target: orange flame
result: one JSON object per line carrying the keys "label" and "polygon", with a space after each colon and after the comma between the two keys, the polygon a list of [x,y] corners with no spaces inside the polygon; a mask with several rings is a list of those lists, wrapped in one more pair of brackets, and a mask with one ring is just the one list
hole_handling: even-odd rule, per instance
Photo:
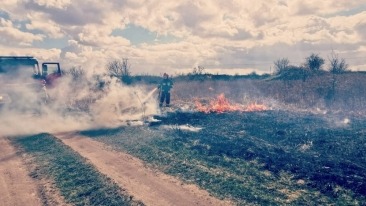
{"label": "orange flame", "polygon": [[237,111],[244,112],[259,111],[263,111],[268,109],[265,105],[255,103],[251,104],[246,107],[244,105],[234,104],[231,103],[226,99],[224,94],[220,94],[217,98],[211,101],[210,101],[208,105],[203,105],[200,101],[196,100],[195,102],[196,108],[199,112],[210,113],[217,113],[232,112]]}
{"label": "orange flame", "polygon": [[261,111],[268,110],[268,109],[265,105],[261,104],[253,103],[249,105],[248,105],[245,110],[245,111],[250,112],[257,111]]}

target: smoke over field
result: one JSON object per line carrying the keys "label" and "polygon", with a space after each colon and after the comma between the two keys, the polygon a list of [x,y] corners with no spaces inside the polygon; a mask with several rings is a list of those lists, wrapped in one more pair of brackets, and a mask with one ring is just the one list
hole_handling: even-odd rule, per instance
{"label": "smoke over field", "polygon": [[157,114],[157,105],[156,98],[152,98],[156,90],[148,91],[144,86],[128,86],[121,84],[118,80],[105,77],[101,80],[92,79],[84,76],[76,78],[70,75],[65,75],[62,79],[58,80],[56,87],[46,89],[38,82],[32,82],[32,84],[24,84],[23,81],[14,81],[10,84],[2,83],[1,87],[3,92],[12,93],[13,100],[10,103],[2,105],[0,116],[0,127],[1,135],[7,136],[9,135],[34,134],[44,132],[48,132],[52,133],[57,132],[78,130],[99,127],[114,127],[125,124],[127,120],[140,120],[149,115]]}
{"label": "smoke over field", "polygon": [[[141,120],[147,117],[158,113],[156,83],[140,83],[136,82],[130,86],[123,85],[117,78],[111,78],[106,76],[82,73],[78,74],[69,73],[58,80],[57,85],[52,88],[45,89],[40,82],[34,82],[21,78],[15,82],[1,81],[1,93],[3,99],[7,96],[2,94],[12,91],[16,94],[13,98],[14,102],[2,106],[2,110],[0,122],[1,131],[5,135],[24,134],[29,133],[66,131],[99,127],[114,127],[121,125],[130,120]],[[177,78],[172,91],[172,102],[175,109],[190,111],[213,112],[244,111],[256,111],[277,109],[318,113],[349,113],[340,117],[340,119],[348,118],[348,114],[356,115],[365,113],[366,109],[362,102],[366,102],[364,79],[364,75],[345,74],[341,76],[330,76],[314,77],[305,81],[299,80],[282,80],[268,79],[260,80],[246,79],[218,80],[208,79],[201,81],[181,79]]]}

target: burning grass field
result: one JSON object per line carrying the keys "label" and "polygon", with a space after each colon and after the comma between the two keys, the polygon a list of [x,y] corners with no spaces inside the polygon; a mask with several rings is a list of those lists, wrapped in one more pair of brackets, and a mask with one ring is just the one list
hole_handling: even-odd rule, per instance
{"label": "burning grass field", "polygon": [[240,112],[214,113],[208,114],[201,112],[177,112],[169,113],[165,116],[159,116],[161,123],[148,126],[133,126],[102,130],[91,130],[80,132],[84,135],[113,146],[117,150],[127,151],[131,154],[140,158],[148,164],[169,174],[177,176],[188,182],[194,183],[220,197],[233,199],[236,203],[246,205],[273,205],[281,204],[304,205],[362,205],[366,200],[366,156],[365,152],[366,138],[365,119],[357,118],[282,111],[268,111],[257,112]]}
{"label": "burning grass field", "polygon": [[[79,101],[72,104],[71,108],[81,108],[79,114],[94,114],[86,122],[80,121],[82,115],[72,121],[59,121],[59,117],[51,120],[55,123],[48,133],[59,132],[63,129],[77,131],[81,135],[108,145],[117,151],[124,152],[141,159],[147,166],[179,178],[188,183],[196,184],[216,197],[233,202],[238,205],[365,205],[366,199],[366,109],[363,103],[366,98],[364,75],[355,77],[351,74],[332,81],[325,79],[315,78],[305,81],[242,80],[228,81],[211,81],[177,82],[172,93],[173,107],[158,114],[154,113],[153,90],[149,93],[145,92],[152,103],[146,103],[144,92],[136,93],[133,89],[118,85],[109,89],[110,93],[104,95],[105,90],[98,90],[104,98],[99,102],[97,97],[78,107]],[[76,205],[83,205],[92,202],[96,204],[137,205],[144,203],[133,200],[110,180],[79,154],[63,144],[51,134],[42,133],[37,135],[17,137],[11,141],[23,152],[33,157],[36,169],[31,171],[32,178],[50,178],[67,202]],[[129,121],[141,116],[145,121]],[[148,113],[143,106],[150,106],[153,110]],[[91,100],[90,95],[85,95],[81,100]],[[74,128],[75,123],[87,123]],[[147,90],[157,85],[147,85]],[[133,101],[134,97],[138,97],[139,101]],[[136,109],[130,109],[131,105],[135,105]],[[114,124],[107,124],[109,119]]]}

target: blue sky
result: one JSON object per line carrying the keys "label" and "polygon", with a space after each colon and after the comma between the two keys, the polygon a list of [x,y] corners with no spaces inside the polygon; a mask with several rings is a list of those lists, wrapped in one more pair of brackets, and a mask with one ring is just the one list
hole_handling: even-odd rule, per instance
{"label": "blue sky", "polygon": [[165,35],[159,35],[155,32],[150,31],[147,29],[133,24],[129,24],[123,29],[117,29],[113,31],[112,31],[111,35],[117,36],[121,36],[127,39],[131,42],[132,45],[137,45],[145,43],[149,44],[160,43],[169,43],[178,41],[178,39],[173,36]]}
{"label": "blue sky", "polygon": [[159,0],[7,0],[0,3],[0,55],[32,55],[43,61],[59,61],[65,69],[77,66],[93,72],[105,72],[105,64],[116,59],[128,58],[132,73],[137,74],[143,73],[156,74],[167,72],[174,74],[190,72],[195,66],[203,66],[207,72],[232,74],[267,73],[272,70],[274,61],[280,58],[288,58],[291,64],[300,66],[311,53],[318,54],[327,60],[333,50],[339,57],[344,58],[352,70],[366,70],[365,56],[366,52],[366,0],[343,1],[339,0],[324,0],[320,2],[315,0],[260,0],[256,1],[246,0],[221,1],[187,0],[165,1]]}

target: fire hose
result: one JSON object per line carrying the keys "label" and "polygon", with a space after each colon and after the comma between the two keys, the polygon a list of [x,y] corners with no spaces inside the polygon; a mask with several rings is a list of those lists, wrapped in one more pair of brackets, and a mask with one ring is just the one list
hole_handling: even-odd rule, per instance
{"label": "fire hose", "polygon": [[141,101],[141,99],[137,93],[138,92],[134,92],[134,93],[138,99],[141,105],[142,113],[142,117],[145,121],[146,117],[145,112],[145,105],[146,103],[151,97],[157,89],[158,88],[153,88],[155,89],[151,90],[143,101]]}

